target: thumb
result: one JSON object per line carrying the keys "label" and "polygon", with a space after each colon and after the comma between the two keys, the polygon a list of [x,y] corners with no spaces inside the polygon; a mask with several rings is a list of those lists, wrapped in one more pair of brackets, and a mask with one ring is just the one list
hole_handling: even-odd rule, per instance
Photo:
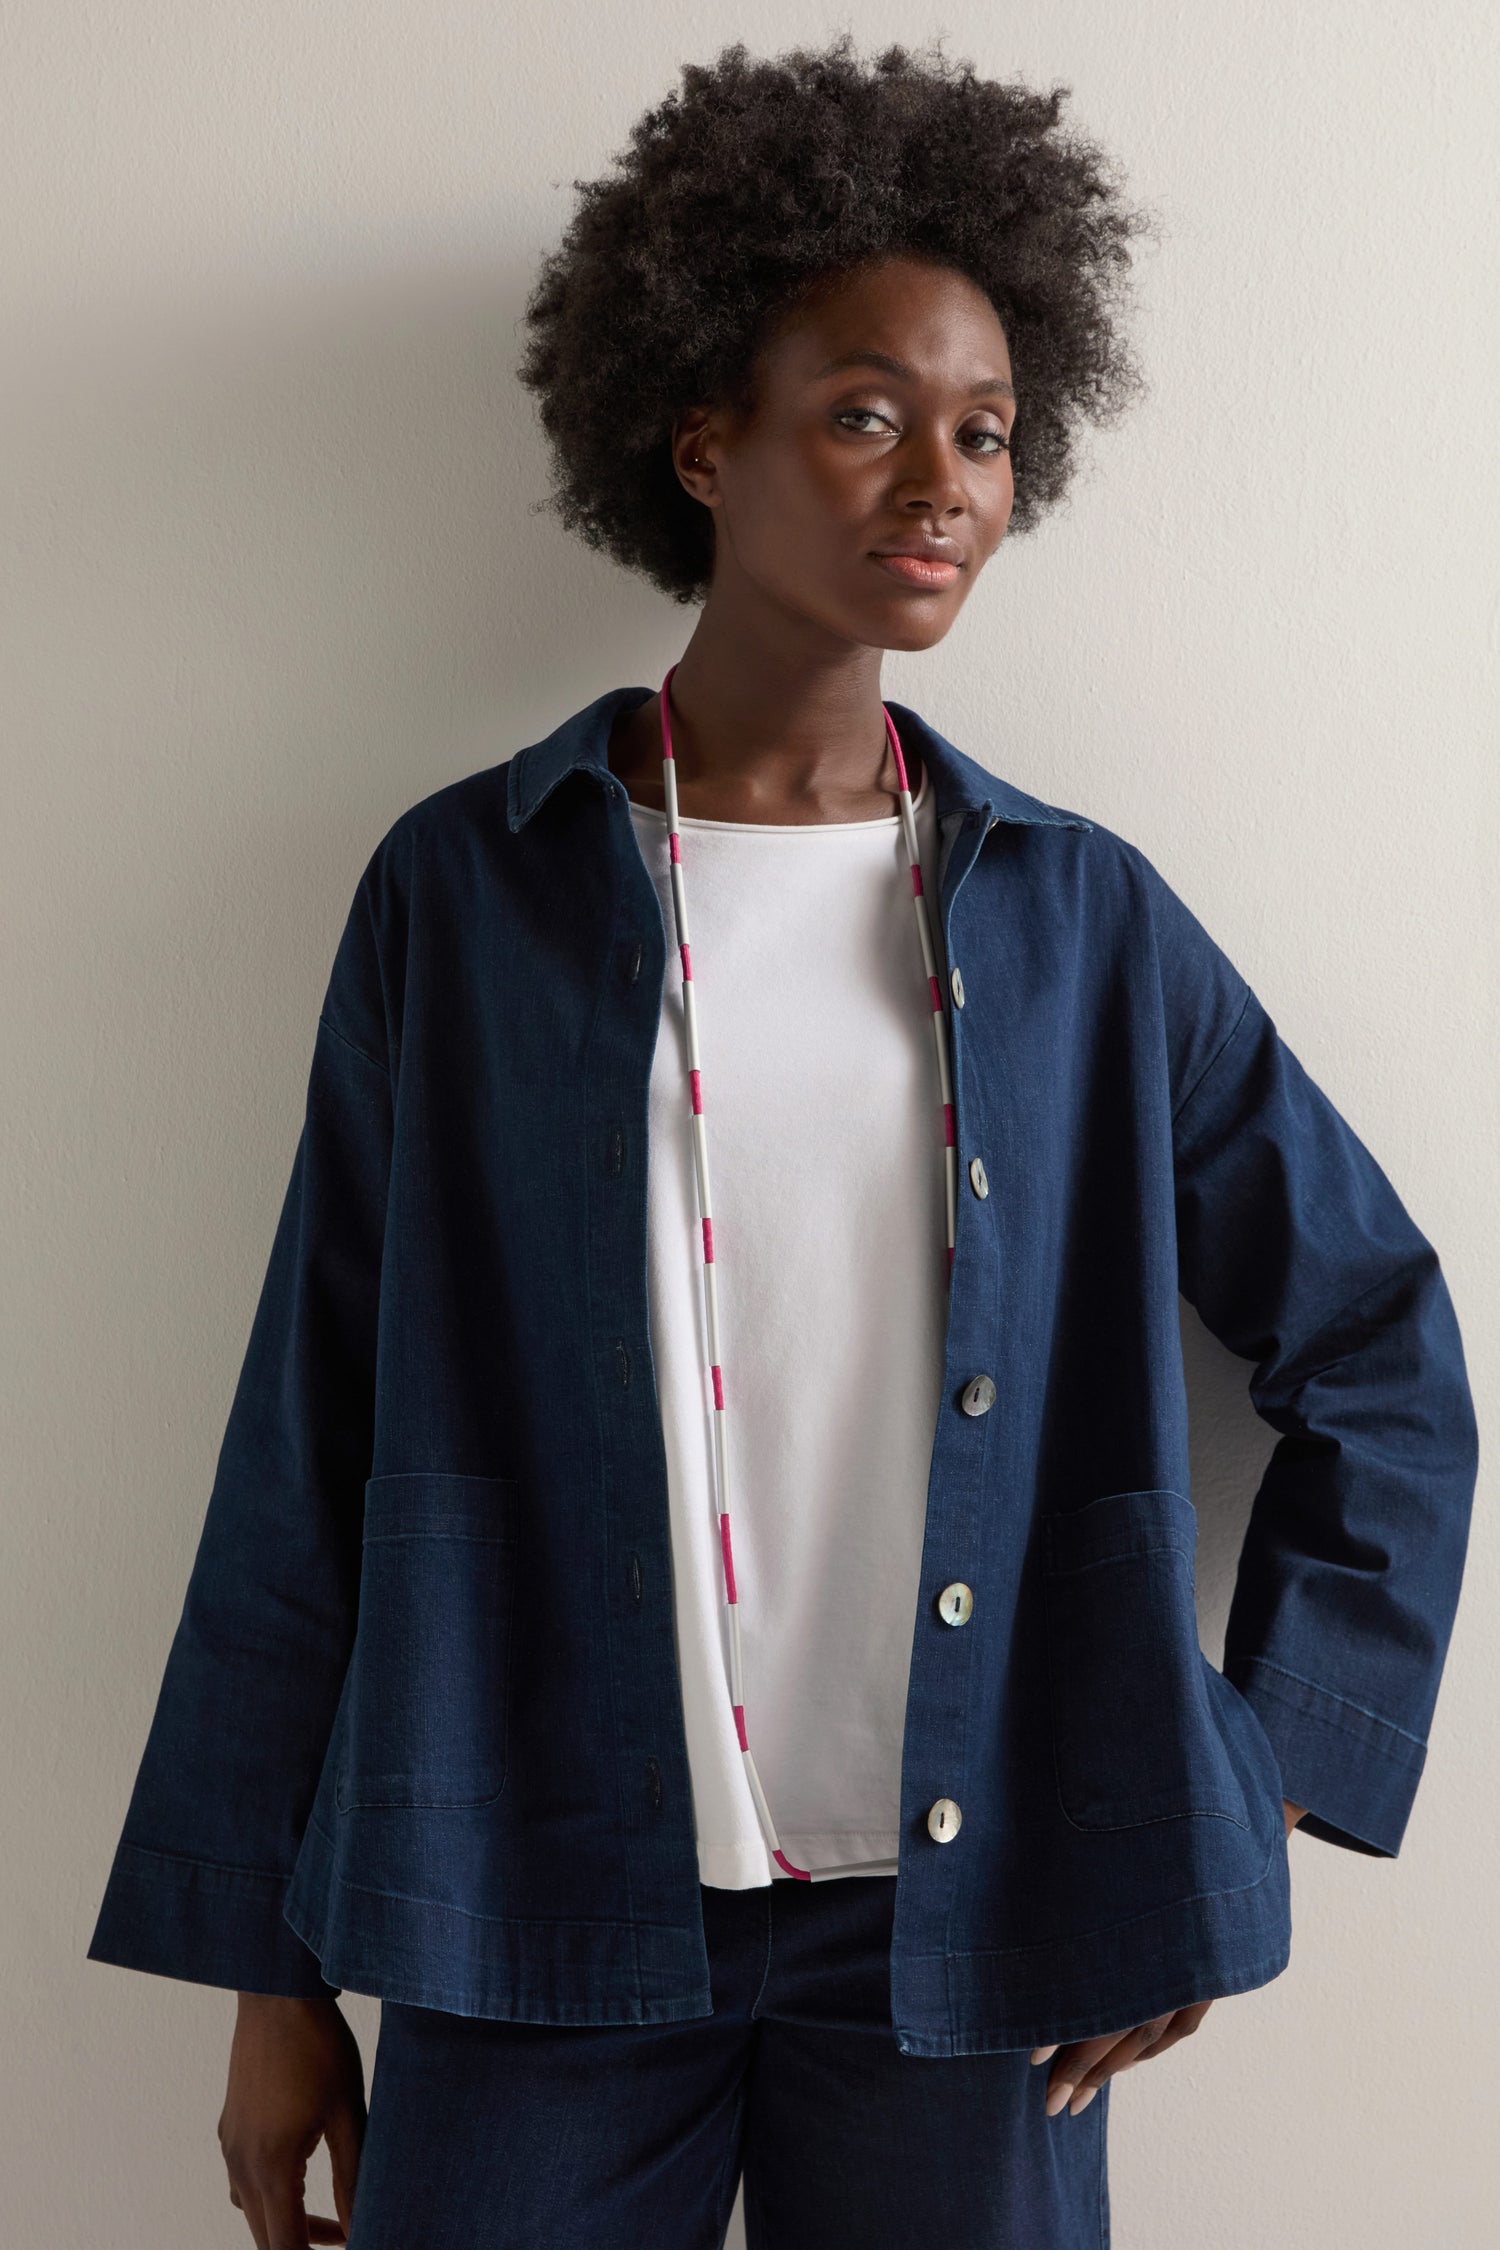
{"label": "thumb", "polygon": [[336,2214],[347,2235],[352,2225],[355,2194],[366,2119],[347,2104],[339,2106],[327,2120],[325,2134],[329,2152]]}

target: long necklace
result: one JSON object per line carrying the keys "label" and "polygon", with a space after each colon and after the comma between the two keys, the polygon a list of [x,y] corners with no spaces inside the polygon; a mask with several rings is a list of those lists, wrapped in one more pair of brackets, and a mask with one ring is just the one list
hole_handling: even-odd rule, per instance
{"label": "long necklace", "polygon": [[[811,1871],[795,1866],[782,1850],[749,1746],[744,1707],[738,1604],[732,1555],[725,1434],[725,1397],[720,1345],[715,1256],[698,1029],[696,984],[691,957],[669,706],[675,663],[665,675],[659,694],[663,747],[663,778],[673,906],[681,968],[693,1140],[707,1306],[715,1470],[724,1594],[729,1618],[730,1696],[745,1772],[767,1848],[784,1873],[803,1880],[822,1880],[858,1872],[897,1873],[895,1860],[857,1862]],[[900,741],[888,710],[881,706],[897,772],[900,810],[920,945],[931,998],[942,1114],[948,1274],[950,1279],[954,1252],[956,1205],[956,1135],[943,1006],[908,779]]]}

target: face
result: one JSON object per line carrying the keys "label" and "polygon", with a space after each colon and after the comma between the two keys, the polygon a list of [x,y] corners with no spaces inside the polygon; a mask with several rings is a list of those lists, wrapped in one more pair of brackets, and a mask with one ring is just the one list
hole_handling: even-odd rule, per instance
{"label": "face", "polygon": [[[899,650],[923,650],[942,639],[1007,528],[1014,495],[1008,443],[1016,409],[1007,343],[994,307],[978,286],[951,270],[904,256],[855,270],[824,286],[783,322],[757,361],[756,406],[748,418],[704,408],[678,418],[673,456],[682,482],[715,512],[715,551],[711,602],[768,604],[848,642]],[[938,566],[881,561],[877,551],[925,546],[940,558]]]}

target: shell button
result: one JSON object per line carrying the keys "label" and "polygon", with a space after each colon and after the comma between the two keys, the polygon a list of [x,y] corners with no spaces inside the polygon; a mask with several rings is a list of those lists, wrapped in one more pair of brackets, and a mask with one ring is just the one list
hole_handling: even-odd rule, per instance
{"label": "shell button", "polygon": [[955,1801],[947,1798],[939,1798],[932,1806],[927,1817],[928,1830],[933,1839],[941,1843],[951,1841],[958,1832],[962,1818],[961,1809]]}
{"label": "shell button", "polygon": [[960,1627],[967,1622],[973,1610],[973,1598],[971,1588],[962,1582],[953,1582],[944,1588],[938,1599],[939,1613],[947,1624]]}

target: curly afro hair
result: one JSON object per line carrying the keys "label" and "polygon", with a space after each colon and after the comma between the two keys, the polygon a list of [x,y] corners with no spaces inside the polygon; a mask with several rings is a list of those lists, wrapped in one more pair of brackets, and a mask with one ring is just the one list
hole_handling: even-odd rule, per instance
{"label": "curly afro hair", "polygon": [[864,69],[843,32],[821,53],[798,48],[774,60],[750,60],[741,41],[725,47],[711,66],[683,65],[683,86],[638,120],[612,177],[572,183],[581,198],[559,247],[545,256],[523,316],[531,337],[517,376],[535,394],[553,460],[552,493],[536,506],[679,602],[703,599],[713,574],[713,514],[684,489],[671,462],[673,420],[692,405],[752,410],[757,352],[805,291],[832,274],[894,254],[927,258],[961,271],[989,296],[1008,340],[1017,395],[1010,536],[1028,531],[1061,500],[1073,476],[1078,423],[1111,419],[1145,387],[1117,317],[1128,285],[1132,239],[1157,232],[1153,217],[1125,203],[1112,161],[1091,141],[1058,123],[1068,87],[1045,92],[977,77],[972,65],[891,45]]}

